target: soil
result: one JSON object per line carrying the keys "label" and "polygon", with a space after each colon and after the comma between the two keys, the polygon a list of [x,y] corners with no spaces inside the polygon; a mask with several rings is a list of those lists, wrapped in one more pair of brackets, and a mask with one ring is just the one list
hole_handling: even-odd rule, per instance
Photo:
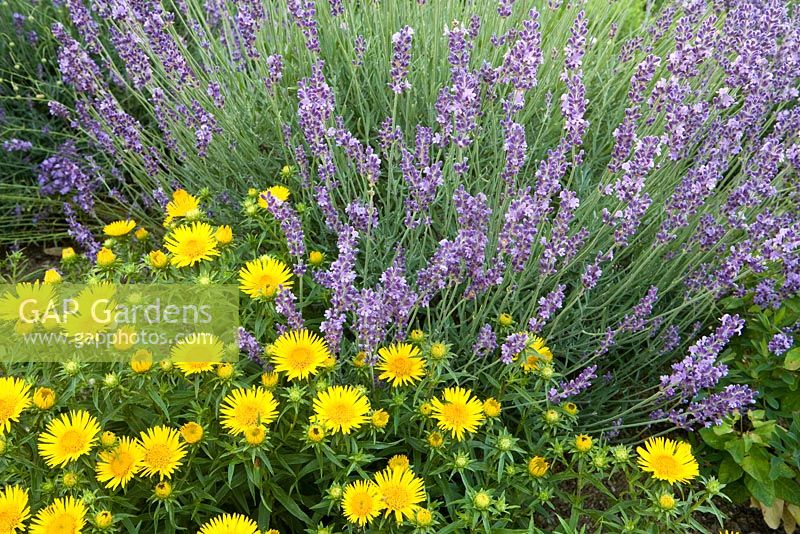
{"label": "soil", "polygon": [[[782,529],[774,530],[769,528],[764,522],[760,510],[750,507],[747,503],[739,505],[729,503],[722,503],[719,507],[728,517],[724,528],[731,532],[743,534],[759,534],[782,533]],[[700,521],[712,532],[716,533],[718,528],[714,518],[710,516],[701,516],[705,521]]]}

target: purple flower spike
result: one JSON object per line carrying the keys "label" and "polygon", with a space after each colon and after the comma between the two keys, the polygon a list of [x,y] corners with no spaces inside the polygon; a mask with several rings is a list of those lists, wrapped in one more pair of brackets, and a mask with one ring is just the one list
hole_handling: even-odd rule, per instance
{"label": "purple flower spike", "polygon": [[592,380],[596,378],[597,365],[593,365],[586,368],[575,378],[567,382],[561,382],[557,388],[551,388],[547,395],[549,403],[557,403],[568,398],[575,396],[587,389],[592,385]]}
{"label": "purple flower spike", "polygon": [[388,86],[396,93],[401,94],[412,87],[407,79],[411,57],[410,53],[414,31],[410,26],[405,26],[404,28],[392,35],[393,53],[390,75],[392,79]]}

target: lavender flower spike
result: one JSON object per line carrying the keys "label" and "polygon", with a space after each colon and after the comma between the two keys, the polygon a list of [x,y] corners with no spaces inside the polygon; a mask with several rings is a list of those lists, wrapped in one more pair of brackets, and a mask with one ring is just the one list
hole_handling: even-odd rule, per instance
{"label": "lavender flower spike", "polygon": [[551,388],[547,396],[549,402],[556,403],[568,398],[575,396],[587,389],[592,385],[592,380],[596,378],[597,365],[593,365],[584,369],[576,378],[566,382],[561,382],[558,388]]}
{"label": "lavender flower spike", "polygon": [[410,62],[411,58],[410,53],[414,31],[410,26],[406,26],[398,32],[392,35],[392,43],[394,47],[391,70],[390,72],[392,80],[389,84],[390,88],[397,94],[401,94],[406,90],[411,88],[411,84],[407,80]]}

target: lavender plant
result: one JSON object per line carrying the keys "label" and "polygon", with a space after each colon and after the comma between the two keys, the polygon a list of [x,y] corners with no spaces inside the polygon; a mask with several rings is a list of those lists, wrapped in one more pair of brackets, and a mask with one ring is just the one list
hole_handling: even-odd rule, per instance
{"label": "lavender plant", "polygon": [[[563,402],[579,393],[589,406],[588,428],[610,432],[658,423],[688,427],[716,421],[730,411],[747,408],[755,393],[745,386],[713,392],[726,368],[714,362],[723,345],[742,328],[737,317],[720,315],[715,304],[722,296],[742,293],[741,279],[751,272],[774,272],[762,292],[777,302],[798,292],[798,130],[798,13],[782,1],[692,1],[669,4],[638,26],[629,23],[624,2],[476,2],[358,3],[291,0],[285,3],[124,0],[67,3],[73,27],[53,26],[62,78],[79,96],[71,110],[52,104],[131,180],[131,206],[145,207],[180,187],[217,199],[212,210],[245,234],[254,227],[258,203],[264,204],[283,238],[249,243],[242,260],[264,253],[283,255],[306,282],[275,306],[287,310],[289,299],[341,356],[363,351],[372,363],[381,340],[405,338],[414,327],[448,341],[459,356],[454,374],[468,384],[477,370],[503,373],[539,335],[555,350],[555,387],[548,402]],[[290,206],[264,194],[237,209],[229,194],[284,184],[293,195]],[[322,251],[332,262],[311,273],[306,270],[306,250]],[[525,402],[525,388],[511,386],[516,401]],[[719,320],[721,325],[710,335],[700,329]]]}
{"label": "lavender plant", "polygon": [[[51,32],[53,22],[69,20],[69,14],[58,5],[47,3],[30,3],[13,0],[0,3],[0,46],[2,50],[0,65],[0,179],[0,222],[8,231],[0,235],[0,245],[52,246],[77,235],[75,226],[68,222],[73,219],[96,226],[101,219],[124,215],[129,209],[120,209],[119,204],[126,186],[121,173],[105,155],[88,146],[85,138],[75,134],[70,125],[67,108],[61,102],[73,106],[74,94],[71,87],[62,82],[56,59],[58,44]],[[65,211],[64,202],[69,204]]]}

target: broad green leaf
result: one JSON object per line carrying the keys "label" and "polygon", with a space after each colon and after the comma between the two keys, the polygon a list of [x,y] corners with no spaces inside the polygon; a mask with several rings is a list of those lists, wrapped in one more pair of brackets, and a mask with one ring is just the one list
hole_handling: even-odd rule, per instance
{"label": "broad green leaf", "polygon": [[787,370],[794,371],[800,369],[800,347],[795,347],[787,352],[784,362],[784,366]]}
{"label": "broad green leaf", "polygon": [[730,456],[726,456],[720,464],[718,475],[721,483],[727,484],[740,478],[743,473],[743,469]]}
{"label": "broad green leaf", "polygon": [[760,482],[767,483],[771,481],[770,476],[770,455],[763,447],[753,446],[750,451],[743,459],[740,465],[745,472]]}
{"label": "broad green leaf", "polygon": [[789,503],[800,507],[800,484],[795,479],[787,478],[781,478],[774,482],[777,496]]}
{"label": "broad green leaf", "polygon": [[774,502],[776,498],[776,492],[773,482],[766,483],[762,483],[749,476],[745,476],[745,485],[755,499],[768,506],[771,506]]}

